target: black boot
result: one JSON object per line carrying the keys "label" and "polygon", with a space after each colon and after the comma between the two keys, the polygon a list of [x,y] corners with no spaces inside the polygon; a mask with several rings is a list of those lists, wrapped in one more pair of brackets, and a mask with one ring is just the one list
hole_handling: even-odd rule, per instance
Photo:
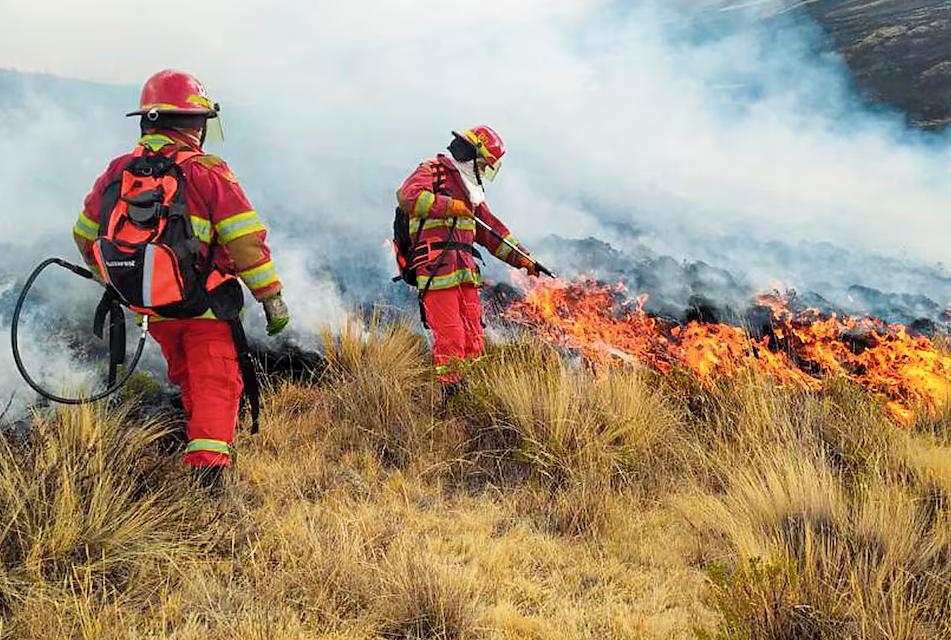
{"label": "black boot", "polygon": [[208,466],[206,467],[193,467],[192,472],[199,487],[206,491],[208,495],[214,498],[219,498],[224,494],[226,483],[226,475],[227,467],[221,466]]}
{"label": "black boot", "polygon": [[448,402],[457,395],[461,394],[463,387],[462,381],[455,382],[442,384],[442,392],[444,401]]}

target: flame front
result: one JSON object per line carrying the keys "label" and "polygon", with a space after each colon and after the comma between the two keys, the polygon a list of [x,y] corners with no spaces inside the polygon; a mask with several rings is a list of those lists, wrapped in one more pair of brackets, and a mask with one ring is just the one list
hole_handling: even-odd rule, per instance
{"label": "flame front", "polygon": [[506,319],[524,326],[548,342],[579,351],[587,360],[599,364],[638,360],[666,374],[676,368],[688,370],[704,382],[729,377],[744,369],[753,369],[774,378],[783,386],[819,391],[829,377],[844,377],[888,398],[887,411],[900,424],[910,424],[917,409],[939,410],[951,397],[951,358],[925,337],[910,335],[904,325],[890,325],[875,319],[827,316],[812,308],[793,312],[788,301],[778,294],[760,296],[757,301],[771,312],[771,335],[756,339],[741,328],[725,324],[692,322],[683,327],[651,316],[644,311],[646,296],[629,297],[622,285],[600,285],[589,279],[574,281],[547,281],[531,284],[525,297],[509,305],[503,314]]}

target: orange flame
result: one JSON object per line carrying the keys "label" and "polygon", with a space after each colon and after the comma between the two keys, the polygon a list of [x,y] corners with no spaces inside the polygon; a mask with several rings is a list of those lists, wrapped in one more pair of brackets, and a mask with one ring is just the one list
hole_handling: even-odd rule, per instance
{"label": "orange flame", "polygon": [[773,336],[756,339],[740,328],[731,325],[692,322],[683,327],[648,315],[643,309],[648,296],[628,297],[622,284],[600,285],[589,279],[575,281],[537,281],[529,286],[525,298],[510,305],[504,313],[506,319],[523,325],[548,342],[579,351],[583,357],[596,364],[635,359],[666,373],[676,368],[688,370],[705,382],[728,377],[744,369],[754,369],[775,378],[783,386],[819,391],[828,377],[847,377],[872,392],[888,397],[887,411],[896,422],[907,425],[914,419],[916,407],[938,410],[951,398],[951,358],[925,337],[911,336],[904,325],[889,325],[877,319],[825,316],[815,309],[792,311],[787,300],[778,294],[759,296],[759,303],[770,310]]}

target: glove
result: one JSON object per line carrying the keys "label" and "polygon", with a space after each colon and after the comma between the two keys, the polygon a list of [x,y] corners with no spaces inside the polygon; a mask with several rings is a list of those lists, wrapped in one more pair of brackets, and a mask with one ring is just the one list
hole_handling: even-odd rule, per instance
{"label": "glove", "polygon": [[288,324],[290,320],[289,311],[280,294],[277,294],[266,299],[262,302],[267,322],[267,335],[274,336],[281,332]]}
{"label": "glove", "polygon": [[532,259],[517,253],[518,264],[516,268],[525,268],[529,276],[539,276],[538,264]]}
{"label": "glove", "polygon": [[467,202],[457,199],[452,199],[448,211],[448,216],[451,217],[474,218],[474,213]]}

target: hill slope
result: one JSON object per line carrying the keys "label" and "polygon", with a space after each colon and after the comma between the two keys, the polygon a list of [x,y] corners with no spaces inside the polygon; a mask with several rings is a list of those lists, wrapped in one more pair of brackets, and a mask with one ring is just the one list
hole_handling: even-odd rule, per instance
{"label": "hill slope", "polygon": [[951,119],[951,63],[948,59],[947,43],[951,37],[951,3],[946,0],[816,0],[805,5],[830,31],[834,45],[845,57],[859,85],[865,89],[873,100],[889,104],[906,113],[913,124],[926,128],[944,127]]}

